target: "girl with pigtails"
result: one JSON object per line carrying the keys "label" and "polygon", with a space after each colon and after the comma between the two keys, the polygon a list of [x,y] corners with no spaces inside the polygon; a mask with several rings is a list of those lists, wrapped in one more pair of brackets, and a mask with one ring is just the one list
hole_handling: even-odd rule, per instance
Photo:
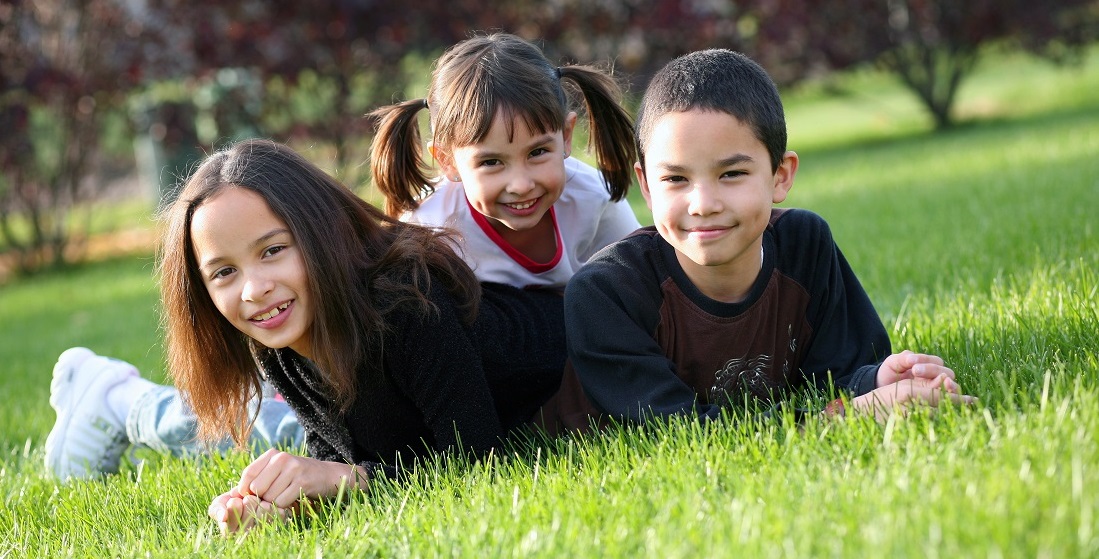
{"label": "girl with pigtails", "polygon": [[[625,197],[637,159],[631,118],[620,104],[621,91],[609,73],[589,65],[554,66],[538,47],[513,35],[500,33],[468,39],[449,49],[437,62],[426,97],[381,108],[371,114],[379,122],[371,153],[373,184],[385,197],[385,212],[404,221],[456,230],[462,238],[460,251],[480,280],[522,286],[561,288],[593,253],[640,227]],[[589,126],[589,143],[594,149],[598,170],[572,156],[577,113],[570,109],[570,93],[582,99]],[[421,140],[417,116],[425,109],[429,112],[432,138],[425,146]],[[433,158],[443,176],[431,178],[426,153]]]}

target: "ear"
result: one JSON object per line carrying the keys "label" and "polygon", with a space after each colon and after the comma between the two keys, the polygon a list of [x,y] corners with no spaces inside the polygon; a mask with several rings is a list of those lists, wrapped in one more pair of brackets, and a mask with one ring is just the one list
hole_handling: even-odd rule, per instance
{"label": "ear", "polygon": [[455,177],[460,175],[457,168],[454,165],[450,153],[440,146],[436,145],[433,141],[429,141],[427,145],[427,149],[435,161],[442,174],[447,177]]}
{"label": "ear", "polygon": [[793,151],[788,151],[784,154],[783,159],[775,173],[774,178],[773,203],[780,203],[784,201],[793,185],[795,175],[798,168],[799,160],[797,154]]}
{"label": "ear", "polygon": [[573,133],[578,117],[576,112],[569,112],[565,119],[562,131],[564,144],[563,148],[565,157],[569,157],[571,154]]}
{"label": "ear", "polygon": [[645,200],[646,204],[650,211],[652,210],[652,206],[651,193],[649,189],[643,167],[640,162],[635,162],[634,168],[642,194]]}

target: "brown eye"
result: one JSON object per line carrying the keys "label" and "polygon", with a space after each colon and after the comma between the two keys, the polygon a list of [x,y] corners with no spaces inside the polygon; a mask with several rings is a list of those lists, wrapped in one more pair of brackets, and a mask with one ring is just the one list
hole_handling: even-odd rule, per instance
{"label": "brown eye", "polygon": [[279,253],[283,251],[287,247],[280,245],[271,247],[264,251],[264,256],[272,256]]}

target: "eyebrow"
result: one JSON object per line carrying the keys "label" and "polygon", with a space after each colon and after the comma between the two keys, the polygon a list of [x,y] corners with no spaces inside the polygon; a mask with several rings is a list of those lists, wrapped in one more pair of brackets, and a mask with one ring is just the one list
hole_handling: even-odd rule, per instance
{"label": "eyebrow", "polygon": [[[735,154],[735,155],[719,160],[715,163],[715,168],[722,168],[755,161],[752,157],[745,154]],[[664,163],[658,162],[655,166],[660,169],[670,172],[684,172],[690,170],[687,166],[671,163]]]}
{"label": "eyebrow", "polygon": [[[285,228],[280,228],[272,230],[258,238],[249,245],[250,250],[267,243],[271,239],[281,234],[290,234],[289,230]],[[216,256],[207,260],[198,267],[201,269],[205,269],[218,264],[225,260],[225,257],[220,256]]]}

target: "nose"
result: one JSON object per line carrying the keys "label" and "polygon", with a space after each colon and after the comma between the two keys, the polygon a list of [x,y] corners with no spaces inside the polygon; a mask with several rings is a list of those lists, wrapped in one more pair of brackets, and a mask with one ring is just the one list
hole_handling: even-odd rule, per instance
{"label": "nose", "polygon": [[523,170],[517,170],[515,174],[509,179],[505,191],[510,194],[521,197],[533,191],[536,186],[536,181],[533,174]]}
{"label": "nose", "polygon": [[722,204],[717,191],[717,186],[707,183],[695,183],[688,195],[688,213],[691,215],[704,216],[720,212],[722,208]]}
{"label": "nose", "polygon": [[274,282],[268,278],[265,274],[253,272],[246,277],[241,296],[243,301],[250,302],[262,301],[265,296],[273,290],[274,286]]}

